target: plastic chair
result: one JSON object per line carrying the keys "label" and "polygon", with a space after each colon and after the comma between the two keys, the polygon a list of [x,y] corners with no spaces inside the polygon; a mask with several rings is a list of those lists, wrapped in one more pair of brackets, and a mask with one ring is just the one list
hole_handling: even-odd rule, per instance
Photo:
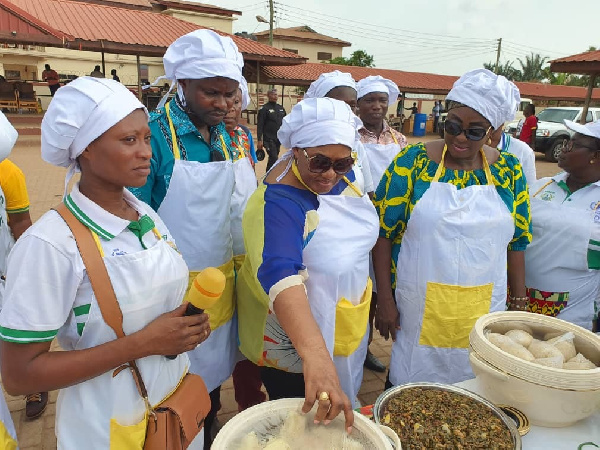
{"label": "plastic chair", "polygon": [[29,83],[18,83],[17,87],[18,109],[24,109],[31,110],[37,113],[38,107],[38,102],[35,91],[33,89],[33,85]]}
{"label": "plastic chair", "polygon": [[18,99],[14,83],[6,82],[0,82],[0,108],[7,108],[16,111],[19,107],[18,103]]}

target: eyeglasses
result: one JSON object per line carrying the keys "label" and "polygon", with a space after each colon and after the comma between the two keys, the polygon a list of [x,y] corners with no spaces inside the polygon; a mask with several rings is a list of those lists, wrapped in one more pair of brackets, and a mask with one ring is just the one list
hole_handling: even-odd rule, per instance
{"label": "eyeglasses", "polygon": [[333,168],[334,172],[339,175],[344,175],[350,171],[355,161],[352,156],[344,158],[338,159],[334,161],[330,158],[320,154],[310,157],[309,157],[305,149],[302,150],[308,162],[308,168],[310,172],[317,173],[324,173]]}
{"label": "eyeglasses", "polygon": [[472,141],[478,141],[484,138],[488,131],[492,128],[490,127],[486,129],[477,127],[473,128],[469,128],[463,129],[460,124],[452,121],[446,120],[444,123],[444,128],[445,132],[453,136],[458,136],[464,132],[466,138]]}
{"label": "eyeglasses", "polygon": [[585,146],[580,144],[574,140],[570,140],[564,139],[562,145],[562,150],[561,148],[562,153],[567,153],[573,151],[574,147],[576,149],[585,149],[594,152],[598,151],[598,149],[593,148]]}

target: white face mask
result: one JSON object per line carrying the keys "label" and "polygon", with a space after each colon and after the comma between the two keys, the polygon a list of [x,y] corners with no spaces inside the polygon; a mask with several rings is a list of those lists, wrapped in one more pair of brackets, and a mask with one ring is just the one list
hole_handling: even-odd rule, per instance
{"label": "white face mask", "polygon": [[14,127],[10,123],[4,114],[0,113],[0,161],[6,159],[9,155],[18,138],[18,133]]}

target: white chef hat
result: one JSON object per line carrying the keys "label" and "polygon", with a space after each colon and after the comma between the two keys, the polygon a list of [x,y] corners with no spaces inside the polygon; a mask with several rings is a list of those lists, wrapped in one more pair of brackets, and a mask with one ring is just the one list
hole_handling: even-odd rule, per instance
{"label": "white chef hat", "polygon": [[2,112],[0,112],[0,161],[1,161],[7,158],[11,152],[16,142],[18,137],[18,133]]}
{"label": "white chef hat", "polygon": [[333,89],[337,87],[344,86],[357,90],[357,86],[355,81],[349,73],[345,73],[338,70],[335,71],[321,74],[318,79],[312,82],[304,96],[304,99],[324,97]]}
{"label": "white chef hat", "polygon": [[368,94],[374,92],[383,92],[388,94],[388,104],[394,103],[397,101],[399,94],[399,90],[396,84],[392,81],[381,76],[377,75],[375,76],[369,76],[357,82],[358,98],[359,99]]}
{"label": "white chef hat", "polygon": [[345,102],[329,98],[309,98],[300,102],[293,107],[290,113],[284,118],[277,135],[279,140],[283,146],[289,149],[314,147],[332,144],[340,144],[352,148],[360,137],[357,130],[362,127],[362,123]]}
{"label": "white chef hat", "polygon": [[143,104],[122,84],[111,79],[105,79],[86,76],[76,79],[58,90],[50,103],[42,121],[41,130],[41,149],[42,157],[46,162],[63,167],[69,167],[66,183],[78,169],[76,159],[87,147],[92,142],[135,110],[142,109],[148,114]]}
{"label": "white chef hat", "polygon": [[247,109],[249,105],[251,100],[249,95],[248,86],[246,79],[242,76],[240,80],[239,88],[241,92],[242,96],[242,110],[246,110]]}
{"label": "white chef hat", "polygon": [[573,131],[583,135],[593,137],[600,140],[600,120],[594,122],[588,123],[584,125],[565,119],[564,123],[567,128]]}
{"label": "white chef hat", "polygon": [[486,69],[476,69],[466,73],[455,82],[452,89],[447,96],[447,100],[459,102],[477,111],[490,122],[491,126],[496,129],[508,120],[513,119],[520,102],[520,94],[517,87],[503,76],[497,75]]}
{"label": "white chef hat", "polygon": [[[163,58],[165,75],[158,78],[152,85],[156,85],[162,80],[167,79],[171,81],[171,87],[159,104],[159,108],[163,106],[176,80],[185,79],[202,79],[216,77],[224,77],[240,82],[242,76],[243,58],[236,45],[230,37],[220,35],[213,30],[205,29],[199,29],[180,37],[169,46]],[[178,92],[182,101],[185,101],[180,86]]]}

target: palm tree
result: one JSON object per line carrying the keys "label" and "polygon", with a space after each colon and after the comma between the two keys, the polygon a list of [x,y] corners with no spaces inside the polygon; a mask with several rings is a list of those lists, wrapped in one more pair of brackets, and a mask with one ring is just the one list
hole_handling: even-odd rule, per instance
{"label": "palm tree", "polygon": [[[512,81],[520,81],[522,75],[520,71],[513,66],[514,62],[512,61],[507,61],[502,64],[499,64],[498,69],[498,75],[503,75],[508,79]],[[484,68],[494,72],[496,71],[496,66],[494,62],[483,63]]]}
{"label": "palm tree", "polygon": [[521,66],[521,70],[522,78],[520,81],[531,81],[538,82],[544,79],[546,75],[544,69],[544,65],[548,59],[547,57],[543,57],[538,54],[531,53],[531,56],[526,56],[524,61],[519,58],[517,58]]}

